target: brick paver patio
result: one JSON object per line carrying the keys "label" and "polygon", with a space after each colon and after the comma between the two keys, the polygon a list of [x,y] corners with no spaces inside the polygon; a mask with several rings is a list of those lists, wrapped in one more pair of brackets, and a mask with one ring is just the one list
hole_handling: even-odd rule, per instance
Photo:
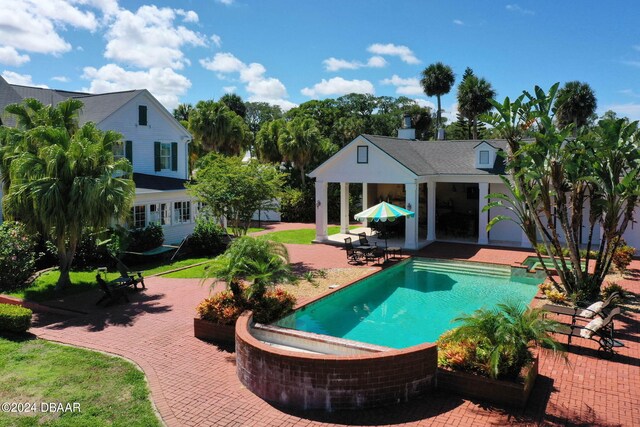
{"label": "brick paver patio", "polygon": [[[408,404],[363,412],[332,413],[283,411],[263,401],[244,388],[236,377],[233,350],[206,343],[194,338],[192,322],[195,307],[209,292],[208,288],[199,286],[198,280],[149,278],[147,291],[132,296],[132,302],[108,308],[95,308],[92,300],[85,299],[85,308],[92,313],[67,318],[42,315],[33,331],[39,337],[117,354],[136,362],[146,373],[152,392],[152,398],[166,424],[170,426],[229,426],[385,425],[389,424],[446,426],[505,425],[559,425],[640,426],[640,313],[627,312],[616,325],[618,337],[625,345],[612,360],[599,359],[591,346],[578,339],[568,355],[569,363],[542,354],[539,377],[529,403],[524,411],[508,411],[438,392]],[[527,255],[521,251],[493,250],[472,246],[439,244],[425,249],[422,254],[433,256],[441,255],[492,262],[509,262],[522,259]],[[344,267],[345,255],[339,248],[322,245],[299,247],[293,244],[290,248],[293,261],[309,268]],[[640,293],[640,261],[634,261],[631,278],[620,284],[636,293]]]}

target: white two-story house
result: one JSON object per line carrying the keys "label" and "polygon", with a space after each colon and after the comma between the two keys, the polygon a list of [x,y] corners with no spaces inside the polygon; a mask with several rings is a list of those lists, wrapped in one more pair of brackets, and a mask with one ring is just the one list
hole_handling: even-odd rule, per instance
{"label": "white two-story house", "polygon": [[102,130],[114,130],[122,135],[122,143],[116,150],[115,155],[125,157],[133,164],[133,177],[136,187],[136,195],[129,226],[142,227],[155,223],[162,225],[166,242],[171,243],[179,242],[193,230],[196,213],[196,202],[187,194],[184,184],[189,178],[189,144],[192,138],[189,132],[145,89],[99,94],[94,94],[12,85],[0,77],[0,118],[5,126],[15,126],[15,119],[3,111],[10,103],[18,103],[27,98],[35,98],[47,105],[54,105],[68,98],[80,99],[84,104],[78,120],[80,125],[92,121]]}

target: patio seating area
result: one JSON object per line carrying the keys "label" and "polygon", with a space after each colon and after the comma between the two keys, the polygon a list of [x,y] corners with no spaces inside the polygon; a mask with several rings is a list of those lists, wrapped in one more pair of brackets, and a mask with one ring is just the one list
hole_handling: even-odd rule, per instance
{"label": "patio seating area", "polygon": [[[147,291],[127,294],[131,303],[92,308],[90,314],[62,315],[41,314],[31,331],[41,338],[94,349],[123,356],[137,363],[146,373],[155,406],[168,426],[263,425],[319,426],[324,425],[380,425],[385,424],[422,425],[578,425],[629,426],[640,425],[640,312],[628,309],[616,317],[616,337],[624,346],[615,349],[617,354],[609,360],[598,358],[598,344],[592,340],[577,340],[568,352],[568,364],[544,353],[540,354],[540,374],[527,407],[523,410],[502,409],[441,392],[401,405],[370,410],[328,413],[316,411],[294,412],[281,410],[260,399],[242,386],[236,373],[234,349],[216,346],[193,338],[193,320],[196,305],[210,293],[208,287],[199,285],[199,279],[169,279],[151,277],[146,280]],[[418,252],[422,256],[436,256],[507,264],[524,259],[529,253],[525,251],[456,244],[436,243]],[[328,245],[287,245],[294,264],[315,268],[344,268],[347,264],[342,241],[340,247]],[[633,261],[629,277],[619,283],[634,294],[640,294],[640,261]],[[93,302],[75,298],[71,308],[93,306]]]}

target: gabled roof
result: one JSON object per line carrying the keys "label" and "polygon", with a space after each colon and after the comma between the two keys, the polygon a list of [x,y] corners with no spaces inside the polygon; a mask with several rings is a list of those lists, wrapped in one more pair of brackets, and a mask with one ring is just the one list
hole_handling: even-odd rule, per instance
{"label": "gabled roof", "polygon": [[4,114],[4,110],[7,105],[21,102],[23,100],[20,96],[11,85],[9,85],[0,75],[0,119],[2,120],[2,124],[9,126],[15,126],[16,122],[14,117],[9,114]]}
{"label": "gabled roof", "polygon": [[90,121],[96,123],[100,123],[139,94],[144,90],[131,90],[129,91],[117,92],[93,95],[80,98],[84,105],[79,116],[79,121],[81,125]]}
{"label": "gabled roof", "polygon": [[[502,157],[496,155],[496,161],[491,169],[476,169],[475,164],[475,148],[478,144],[478,140],[428,141],[409,140],[397,138],[371,135],[361,135],[366,139],[418,176],[435,175],[467,175],[500,174],[504,173],[504,161]],[[499,150],[506,150],[506,140],[488,140],[487,143]]]}

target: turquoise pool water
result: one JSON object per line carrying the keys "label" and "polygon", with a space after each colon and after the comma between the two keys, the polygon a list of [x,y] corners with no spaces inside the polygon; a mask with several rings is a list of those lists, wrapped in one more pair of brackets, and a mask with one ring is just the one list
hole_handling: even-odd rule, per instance
{"label": "turquoise pool water", "polygon": [[434,342],[444,332],[456,326],[452,320],[464,313],[470,313],[481,307],[492,308],[498,303],[510,300],[528,304],[535,295],[540,278],[510,278],[510,267],[478,265],[470,263],[457,263],[419,258],[412,258],[332,294],[307,306],[276,322],[278,326],[327,335],[395,348],[403,348],[427,342]]}

